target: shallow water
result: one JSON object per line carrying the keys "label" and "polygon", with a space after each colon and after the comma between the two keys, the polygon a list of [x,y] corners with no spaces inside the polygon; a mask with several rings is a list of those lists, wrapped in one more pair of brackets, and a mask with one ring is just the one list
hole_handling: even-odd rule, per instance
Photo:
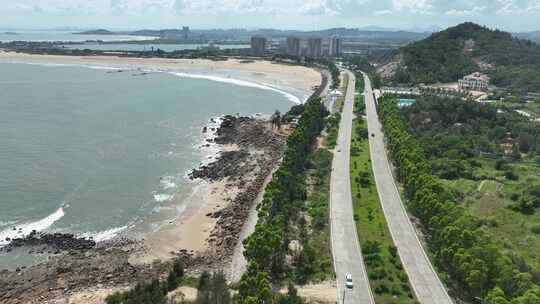
{"label": "shallow water", "polygon": [[198,148],[202,140],[201,130],[211,118],[224,114],[237,113],[248,115],[259,113],[271,114],[275,109],[286,111],[293,103],[282,93],[241,82],[235,84],[162,73],[141,74],[136,71],[122,71],[74,67],[0,63],[0,238],[0,246],[5,238],[25,234],[33,230],[70,232],[103,240],[111,237],[150,217],[160,219],[159,213],[177,214],[182,208],[181,202],[189,195],[196,184],[185,179],[186,172],[196,166],[205,155]]}

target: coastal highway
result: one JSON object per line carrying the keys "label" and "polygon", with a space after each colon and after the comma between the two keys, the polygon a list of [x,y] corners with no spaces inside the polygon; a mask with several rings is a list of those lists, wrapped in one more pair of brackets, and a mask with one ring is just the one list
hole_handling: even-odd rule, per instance
{"label": "coastal highway", "polygon": [[369,134],[373,134],[369,140],[371,163],[380,200],[394,243],[398,250],[400,257],[413,289],[420,303],[425,304],[449,304],[453,303],[446,290],[433,268],[427,255],[418,238],[414,228],[410,221],[394,180],[384,144],[384,135],[379,121],[372,89],[369,78],[364,73],[365,87],[364,93]]}
{"label": "coastal highway", "polygon": [[[365,269],[357,235],[356,227],[353,217],[353,211],[350,176],[350,149],[352,128],[353,106],[355,95],[355,76],[348,71],[344,72],[348,74],[348,83],[336,147],[333,160],[330,189],[330,211],[331,241],[338,292],[338,303],[363,304],[375,304]],[[351,290],[345,287],[345,274],[349,272],[352,276],[354,286]]]}

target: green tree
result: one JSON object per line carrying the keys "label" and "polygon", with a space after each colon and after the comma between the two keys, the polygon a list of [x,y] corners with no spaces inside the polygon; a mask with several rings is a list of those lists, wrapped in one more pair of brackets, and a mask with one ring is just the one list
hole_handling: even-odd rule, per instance
{"label": "green tree", "polygon": [[239,283],[238,301],[241,303],[272,304],[274,300],[274,295],[271,286],[269,277],[267,273],[259,270],[259,266],[254,262],[249,263],[246,273],[244,273]]}

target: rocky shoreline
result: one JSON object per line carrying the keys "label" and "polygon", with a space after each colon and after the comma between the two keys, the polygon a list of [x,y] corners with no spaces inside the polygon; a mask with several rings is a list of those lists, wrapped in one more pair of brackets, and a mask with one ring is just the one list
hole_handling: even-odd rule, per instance
{"label": "rocky shoreline", "polygon": [[29,249],[28,254],[59,254],[63,251],[72,250],[88,250],[92,249],[96,246],[96,242],[93,239],[79,238],[72,234],[58,233],[49,234],[40,232],[33,230],[28,236],[24,237],[11,239],[7,238],[6,239],[9,243],[7,246],[0,248],[0,254],[4,252],[7,253],[11,252],[13,249],[25,247]]}
{"label": "rocky shoreline", "polygon": [[251,208],[259,194],[262,190],[267,177],[280,162],[285,148],[287,134],[273,127],[270,121],[247,117],[239,117],[227,115],[223,117],[220,127],[216,130],[216,136],[213,142],[219,145],[234,147],[233,149],[221,152],[215,161],[194,170],[190,175],[191,179],[199,178],[209,181],[218,181],[225,180],[229,186],[238,188],[239,192],[226,207],[207,216],[216,218],[217,222],[208,239],[211,249],[205,253],[205,264],[213,269],[223,269],[231,262],[235,247],[240,238],[242,228],[248,217]]}
{"label": "rocky shoreline", "polygon": [[[141,242],[124,238],[97,243],[91,239],[79,238],[71,234],[49,234],[33,232],[26,237],[10,240],[10,244],[0,250],[0,255],[9,251],[21,248],[31,254],[53,254],[47,261],[33,266],[11,270],[0,270],[0,303],[12,304],[27,303],[43,303],[57,299],[66,299],[71,294],[91,288],[124,288],[132,285],[139,281],[147,281],[163,274],[170,267],[169,262],[158,262],[142,265],[136,265],[129,262],[129,257],[141,251]],[[270,122],[260,119],[227,115],[222,118],[220,126],[211,131],[208,127],[202,132],[215,132],[214,138],[207,141],[223,148],[214,161],[194,169],[190,175],[191,179],[202,179],[209,182],[218,181],[226,181],[227,185],[239,189],[238,194],[220,210],[205,215],[218,220],[208,239],[209,248],[206,252],[195,254],[179,247],[175,255],[183,260],[188,272],[195,273],[204,270],[224,269],[230,263],[244,223],[249,215],[250,209],[262,189],[265,179],[279,163],[285,147],[287,133],[274,128]]]}

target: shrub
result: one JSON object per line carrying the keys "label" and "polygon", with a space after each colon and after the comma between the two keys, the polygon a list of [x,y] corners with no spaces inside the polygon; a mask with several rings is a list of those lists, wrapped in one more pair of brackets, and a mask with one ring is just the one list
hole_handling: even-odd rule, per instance
{"label": "shrub", "polygon": [[377,241],[369,241],[369,240],[362,245],[362,252],[367,255],[380,253],[380,243]]}
{"label": "shrub", "polygon": [[[358,156],[360,151],[360,149],[355,146],[354,145],[351,149],[351,156]],[[356,169],[356,163],[354,163],[355,167]]]}
{"label": "shrub", "polygon": [[383,283],[380,284],[380,285],[375,288],[375,292],[378,294],[384,294],[389,293],[389,289],[387,285]]}
{"label": "shrub", "polygon": [[540,225],[536,225],[532,227],[531,228],[530,230],[534,233],[537,234],[540,234]]}
{"label": "shrub", "polygon": [[506,160],[500,159],[501,160],[497,160],[495,164],[495,169],[501,171],[505,170],[507,166],[507,162],[508,163]]}
{"label": "shrub", "polygon": [[505,173],[505,177],[509,180],[516,181],[519,179],[519,176],[512,171],[511,170],[507,170]]}
{"label": "shrub", "polygon": [[366,188],[370,186],[371,184],[370,176],[369,172],[363,171],[359,173],[359,183],[362,188]]}
{"label": "shrub", "polygon": [[395,286],[392,286],[391,290],[391,294],[395,296],[398,296],[402,294],[402,293],[399,287],[394,285]]}
{"label": "shrub", "polygon": [[397,249],[397,247],[392,245],[389,245],[388,248],[388,250],[392,257],[396,258],[398,254]]}

